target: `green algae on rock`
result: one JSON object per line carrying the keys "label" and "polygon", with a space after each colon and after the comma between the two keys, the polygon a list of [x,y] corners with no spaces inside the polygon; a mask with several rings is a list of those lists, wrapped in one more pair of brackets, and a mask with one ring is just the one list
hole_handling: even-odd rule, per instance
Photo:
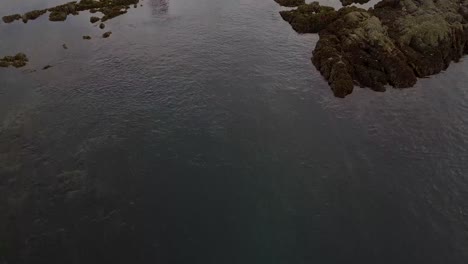
{"label": "green algae on rock", "polygon": [[0,67],[7,67],[12,66],[18,68],[26,66],[27,62],[29,61],[26,55],[22,53],[19,53],[14,56],[6,56],[2,58],[0,58]]}
{"label": "green algae on rock", "polygon": [[468,53],[468,0],[448,0],[444,1],[428,0],[423,1],[415,0],[383,0],[369,10],[360,9],[356,7],[344,7],[337,11],[330,8],[321,7],[318,3],[300,6],[295,10],[281,12],[281,16],[299,33],[319,33],[320,38],[313,53],[312,62],[329,83],[336,97],[344,97],[352,92],[355,85],[370,88],[377,91],[384,91],[387,84],[397,88],[404,88],[413,86],[418,78],[438,73],[447,68],[452,61],[458,61],[464,54]]}
{"label": "green algae on rock", "polygon": [[299,6],[305,4],[305,0],[273,0],[276,2],[280,5],[282,6],[289,7],[294,7]]}

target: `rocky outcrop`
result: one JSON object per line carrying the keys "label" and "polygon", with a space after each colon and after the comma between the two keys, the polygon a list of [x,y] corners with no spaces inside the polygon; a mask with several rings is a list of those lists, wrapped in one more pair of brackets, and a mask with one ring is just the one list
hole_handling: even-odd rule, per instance
{"label": "rocky outcrop", "polygon": [[388,35],[386,29],[378,18],[363,10],[354,10],[343,15],[320,33],[320,39],[313,53],[313,63],[322,74],[329,82],[336,97],[344,97],[351,93],[355,84],[365,87],[369,87],[377,91],[384,91],[387,83],[399,88],[410,87],[416,83],[416,78],[411,67],[407,64],[405,55],[398,49],[393,41]]}
{"label": "rocky outcrop", "polygon": [[315,47],[312,60],[314,65],[328,81],[336,97],[344,97],[353,91],[354,86],[368,87],[377,91],[384,91],[387,84],[397,88],[404,88],[413,86],[418,78],[438,73],[447,68],[452,61],[457,61],[468,52],[468,0],[383,0],[373,8],[366,10],[355,7],[345,7],[337,11],[324,7],[319,7],[318,3],[300,6],[295,10],[282,12],[281,16],[290,23],[295,30],[301,33],[312,33],[319,32],[320,39]]}
{"label": "rocky outcrop", "polygon": [[22,53],[19,53],[14,56],[6,56],[2,58],[0,58],[0,67],[7,67],[12,66],[16,68],[18,68],[26,66],[27,62],[29,61],[26,55]]}

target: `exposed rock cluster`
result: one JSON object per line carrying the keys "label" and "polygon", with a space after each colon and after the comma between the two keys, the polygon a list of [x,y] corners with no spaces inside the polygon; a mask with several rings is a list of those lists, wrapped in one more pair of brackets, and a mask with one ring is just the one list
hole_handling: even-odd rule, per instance
{"label": "exposed rock cluster", "polygon": [[344,7],[337,11],[329,7],[320,6],[317,2],[300,6],[294,10],[281,12],[281,16],[299,33],[319,33],[320,38],[313,53],[312,61],[316,67],[328,81],[336,97],[344,97],[353,91],[354,86],[368,87],[377,91],[384,91],[387,84],[397,88],[404,88],[413,86],[416,82],[417,78],[439,73],[447,68],[452,61],[458,61],[464,54],[468,53],[468,0],[383,0],[369,10],[362,9],[355,7]]}
{"label": "exposed rock cluster", "polygon": [[[49,21],[64,21],[70,15],[78,15],[80,11],[89,11],[92,13],[100,12],[104,15],[101,19],[103,22],[107,20],[126,13],[131,5],[136,5],[140,0],[99,0],[101,1],[93,0],[82,0],[79,2],[71,2],[61,5],[41,10],[36,10],[28,12],[22,15],[16,14],[5,16],[2,19],[4,23],[11,23],[17,20],[22,20],[26,23],[30,20],[34,20],[48,12],[49,12]],[[99,21],[97,20],[92,22],[95,18],[91,20],[92,23]]]}

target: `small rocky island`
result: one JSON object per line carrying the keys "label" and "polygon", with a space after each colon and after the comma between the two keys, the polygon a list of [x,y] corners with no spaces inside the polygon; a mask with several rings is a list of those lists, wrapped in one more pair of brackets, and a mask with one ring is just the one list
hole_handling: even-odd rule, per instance
{"label": "small rocky island", "polygon": [[[354,86],[368,87],[376,91],[385,91],[385,86],[389,85],[398,88],[412,87],[416,83],[418,78],[436,74],[448,68],[449,64],[453,61],[458,62],[463,55],[468,53],[468,0],[383,0],[368,10],[352,6],[336,10],[331,7],[322,6],[317,2],[306,4],[298,4],[296,9],[280,12],[283,19],[291,24],[294,30],[300,33],[319,33],[320,38],[313,52],[312,62],[329,83],[335,96],[342,98],[352,93]],[[369,2],[366,0],[341,0],[344,5]]]}

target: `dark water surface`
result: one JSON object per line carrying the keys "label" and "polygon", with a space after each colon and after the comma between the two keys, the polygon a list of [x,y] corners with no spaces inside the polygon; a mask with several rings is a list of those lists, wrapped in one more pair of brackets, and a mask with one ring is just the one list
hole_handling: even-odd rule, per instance
{"label": "dark water surface", "polygon": [[[318,35],[297,35],[279,16],[280,7],[272,0],[144,0],[142,6],[107,23],[107,29],[113,31],[111,38],[101,39],[102,30],[90,24],[88,14],[68,18],[64,23],[50,23],[46,16],[28,23],[0,24],[0,57],[25,51],[31,63],[23,69],[0,69],[0,263],[240,263],[244,264],[301,263],[468,263],[468,61],[453,64],[445,73],[420,81],[415,88],[378,93],[360,88],[344,100],[334,98],[328,86],[310,62],[310,56]],[[53,5],[64,1],[29,1],[3,0],[0,4],[0,16]],[[82,35],[92,35],[92,41],[81,40]],[[55,66],[45,71],[40,70],[47,64]]]}

